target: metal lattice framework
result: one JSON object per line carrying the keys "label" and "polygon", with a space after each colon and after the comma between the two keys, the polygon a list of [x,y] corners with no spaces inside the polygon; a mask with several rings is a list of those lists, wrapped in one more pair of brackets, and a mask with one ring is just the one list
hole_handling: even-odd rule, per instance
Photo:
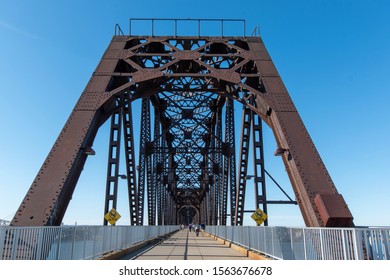
{"label": "metal lattice framework", "polygon": [[[256,206],[266,209],[268,202],[265,191],[264,155],[262,143],[262,120],[271,127],[304,219],[308,226],[351,226],[353,219],[343,198],[337,191],[260,37],[179,37],[133,36],[115,35],[112,40],[15,216],[11,225],[60,225],[84,164],[91,151],[92,144],[99,128],[107,119],[111,118],[105,212],[116,205],[118,182],[119,155],[123,136],[129,195],[130,225],[145,224],[143,212],[147,209],[148,224],[174,224],[192,222],[227,225],[229,212],[231,225],[242,225],[245,208],[245,194],[251,136],[253,145]],[[135,156],[132,110],[131,103],[137,99],[142,99],[139,157],[137,167]],[[239,156],[236,160],[234,108],[239,102],[243,108],[242,127]]]}

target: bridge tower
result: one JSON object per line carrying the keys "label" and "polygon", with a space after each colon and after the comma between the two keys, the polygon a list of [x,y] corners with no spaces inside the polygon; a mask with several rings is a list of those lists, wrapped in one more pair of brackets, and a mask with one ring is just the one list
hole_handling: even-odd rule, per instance
{"label": "bridge tower", "polygon": [[[353,218],[342,196],[338,192],[319,155],[272,61],[260,36],[245,36],[245,21],[242,36],[225,36],[224,25],[228,20],[208,20],[221,22],[221,36],[205,36],[201,34],[201,20],[194,21],[198,24],[198,34],[194,36],[177,36],[178,19],[174,19],[174,34],[170,36],[141,36],[125,35],[119,28],[108,46],[59,136],[27,193],[12,221],[13,226],[37,226],[60,225],[84,165],[89,155],[94,153],[92,146],[101,125],[109,119],[111,123],[106,190],[105,212],[116,206],[118,185],[120,149],[124,148],[129,201],[130,225],[176,224],[189,222],[224,225],[228,223],[235,225],[242,225],[245,208],[245,196],[249,154],[253,153],[256,207],[266,208],[271,201],[267,200],[265,186],[264,154],[262,144],[262,128],[263,122],[271,128],[278,147],[276,154],[281,156],[289,177],[297,201],[307,226],[353,226]],[[141,112],[136,112],[140,119],[141,129],[137,135],[133,128],[132,101],[142,99]],[[242,109],[242,128],[239,145],[236,144],[234,110]],[[135,147],[134,138],[139,137],[140,147]],[[147,208],[147,221],[143,220]],[[135,148],[139,148],[137,160]],[[238,147],[239,157],[235,152]]]}

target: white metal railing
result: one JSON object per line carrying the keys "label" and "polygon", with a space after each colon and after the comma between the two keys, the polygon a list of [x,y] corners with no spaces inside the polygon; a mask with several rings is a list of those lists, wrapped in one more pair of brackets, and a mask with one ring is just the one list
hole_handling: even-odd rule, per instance
{"label": "white metal railing", "polygon": [[276,227],[252,227],[244,226],[240,227],[224,226],[207,226],[206,231],[211,234],[251,250],[262,253],[275,259],[296,260],[390,260],[390,228],[298,228]]}
{"label": "white metal railing", "polygon": [[127,248],[144,241],[150,240],[178,230],[178,226],[71,226],[49,227],[18,227],[4,226],[0,228],[0,260],[69,260],[96,259],[107,253]]}
{"label": "white metal railing", "polygon": [[0,226],[8,226],[10,223],[10,221],[0,219]]}

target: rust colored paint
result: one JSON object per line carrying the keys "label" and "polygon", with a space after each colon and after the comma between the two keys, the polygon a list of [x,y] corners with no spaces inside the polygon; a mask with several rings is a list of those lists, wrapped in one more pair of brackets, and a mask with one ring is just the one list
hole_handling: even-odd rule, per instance
{"label": "rust colored paint", "polygon": [[[114,36],[64,127],[12,221],[13,226],[27,226],[60,225],[87,157],[85,150],[91,146],[101,124],[110,117],[116,105],[114,100],[126,91],[131,100],[148,96],[158,96],[159,89],[170,90],[169,82],[180,77],[189,77],[207,82],[219,95],[235,99],[254,111],[271,127],[278,145],[285,151],[282,156],[299,206],[307,226],[353,226],[353,218],[344,199],[338,192],[315,147],[276,69],[260,37],[144,37]],[[152,57],[156,60],[154,67],[147,67],[145,62]],[[223,66],[216,58],[228,61],[228,67]],[[254,105],[248,101],[248,94],[254,101]],[[237,86],[246,93],[238,91]]]}

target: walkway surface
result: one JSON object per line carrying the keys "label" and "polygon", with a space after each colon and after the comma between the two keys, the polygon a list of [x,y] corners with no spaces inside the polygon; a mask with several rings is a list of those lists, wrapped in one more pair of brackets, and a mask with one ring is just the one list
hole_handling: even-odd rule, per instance
{"label": "walkway surface", "polygon": [[201,232],[197,237],[194,231],[190,232],[187,229],[177,232],[170,237],[159,244],[136,256],[129,256],[128,259],[141,260],[250,260],[250,258],[215,240],[207,234]]}

